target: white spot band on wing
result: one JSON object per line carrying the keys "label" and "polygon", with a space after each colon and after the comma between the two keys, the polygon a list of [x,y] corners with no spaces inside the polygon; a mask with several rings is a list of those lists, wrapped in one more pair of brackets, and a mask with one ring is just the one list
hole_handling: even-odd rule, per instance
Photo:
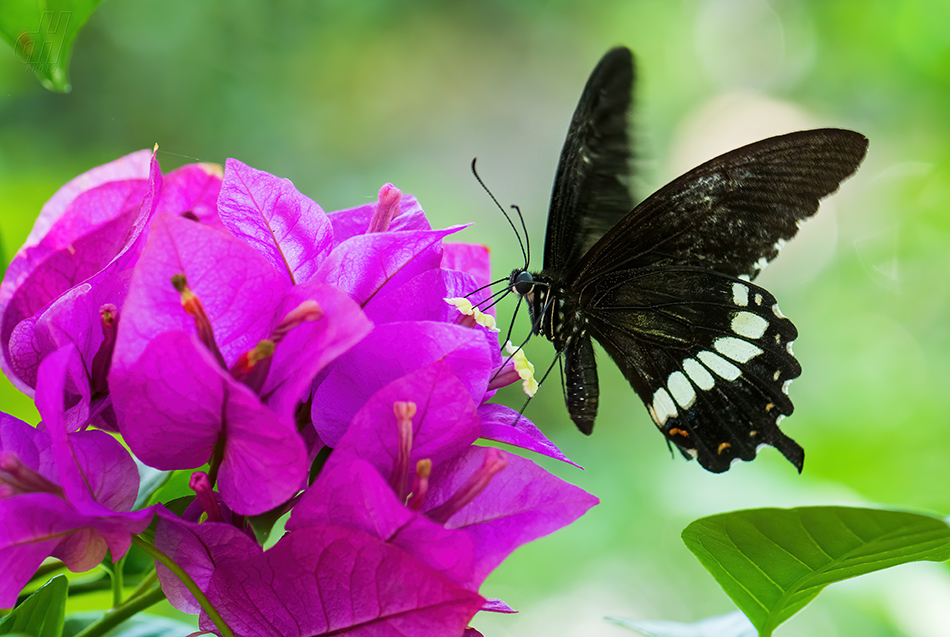
{"label": "white spot band on wing", "polygon": [[741,374],[741,370],[731,363],[714,353],[703,349],[697,356],[704,365],[719,376],[729,381],[735,381]]}
{"label": "white spot band on wing", "polygon": [[732,337],[723,337],[718,339],[714,343],[714,348],[721,354],[739,363],[745,363],[752,358],[762,353],[762,349],[746,341]]}
{"label": "white spot band on wing", "polygon": [[732,289],[733,295],[733,301],[735,305],[744,307],[748,305],[749,295],[749,291],[747,287],[740,283],[733,283]]}
{"label": "white spot band on wing", "polygon": [[696,397],[695,391],[691,383],[682,372],[676,371],[669,376],[667,384],[670,393],[678,404],[685,409],[689,409],[695,401]]}
{"label": "white spot band on wing", "polygon": [[683,365],[684,370],[691,380],[701,389],[707,391],[713,388],[714,384],[714,379],[703,365],[694,359],[690,358],[684,360]]}
{"label": "white spot band on wing", "polygon": [[734,314],[731,323],[731,328],[734,333],[749,339],[758,339],[762,337],[768,326],[768,321],[764,318],[750,312],[741,311]]}
{"label": "white spot band on wing", "polygon": [[677,409],[671,397],[664,388],[660,388],[655,392],[652,403],[653,415],[658,426],[663,426],[668,418],[677,416]]}

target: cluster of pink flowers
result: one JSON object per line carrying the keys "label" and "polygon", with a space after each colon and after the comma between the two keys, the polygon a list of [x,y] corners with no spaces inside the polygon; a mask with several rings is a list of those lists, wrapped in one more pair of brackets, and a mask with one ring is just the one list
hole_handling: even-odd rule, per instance
{"label": "cluster of pink flowers", "polygon": [[[118,560],[155,517],[154,547],[169,561],[156,565],[164,593],[176,608],[200,615],[200,628],[222,635],[301,637],[326,634],[477,635],[468,625],[478,610],[512,612],[505,604],[479,594],[484,578],[518,546],[571,523],[598,501],[523,457],[476,442],[490,439],[567,461],[530,421],[490,400],[497,388],[526,376],[523,363],[501,356],[493,323],[458,298],[478,304],[488,293],[469,294],[490,281],[488,252],[483,246],[443,241],[463,227],[433,231],[416,199],[387,183],[374,203],[329,213],[284,180],[229,159],[225,167],[191,164],[163,176],[152,151],[139,151],[74,178],[47,203],[0,285],[0,353],[4,372],[17,387],[34,397],[43,420],[35,427],[0,413],[0,607],[11,607],[45,558],[58,558],[73,572],[94,569],[107,555]],[[138,484],[144,470],[187,471],[194,494],[186,507],[167,508],[161,480]],[[252,518],[290,513],[281,539],[265,551],[251,528]]]}

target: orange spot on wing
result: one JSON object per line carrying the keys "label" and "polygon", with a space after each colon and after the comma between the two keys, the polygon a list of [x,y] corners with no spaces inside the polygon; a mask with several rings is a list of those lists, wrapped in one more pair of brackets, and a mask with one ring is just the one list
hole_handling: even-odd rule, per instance
{"label": "orange spot on wing", "polygon": [[725,442],[719,445],[717,453],[720,454],[726,449],[730,448],[731,444],[727,442]]}
{"label": "orange spot on wing", "polygon": [[689,433],[687,431],[677,428],[673,428],[669,430],[668,434],[671,435],[681,435],[685,437],[689,437]]}

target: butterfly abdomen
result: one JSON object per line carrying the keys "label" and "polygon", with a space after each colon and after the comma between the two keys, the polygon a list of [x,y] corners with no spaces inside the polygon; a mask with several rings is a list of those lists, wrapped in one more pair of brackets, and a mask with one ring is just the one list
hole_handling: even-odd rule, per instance
{"label": "butterfly abdomen", "polygon": [[599,400],[599,390],[597,370],[591,337],[585,331],[569,338],[565,351],[565,400],[568,411],[573,421],[580,431],[587,435],[591,435],[597,413]]}

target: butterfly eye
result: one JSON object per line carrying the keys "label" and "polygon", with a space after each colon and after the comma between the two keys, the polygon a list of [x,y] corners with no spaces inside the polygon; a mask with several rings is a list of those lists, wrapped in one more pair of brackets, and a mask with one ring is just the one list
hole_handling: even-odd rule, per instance
{"label": "butterfly eye", "polygon": [[524,296],[528,294],[533,290],[534,284],[534,279],[530,272],[522,270],[515,275],[513,274],[510,285],[514,292],[520,296]]}

